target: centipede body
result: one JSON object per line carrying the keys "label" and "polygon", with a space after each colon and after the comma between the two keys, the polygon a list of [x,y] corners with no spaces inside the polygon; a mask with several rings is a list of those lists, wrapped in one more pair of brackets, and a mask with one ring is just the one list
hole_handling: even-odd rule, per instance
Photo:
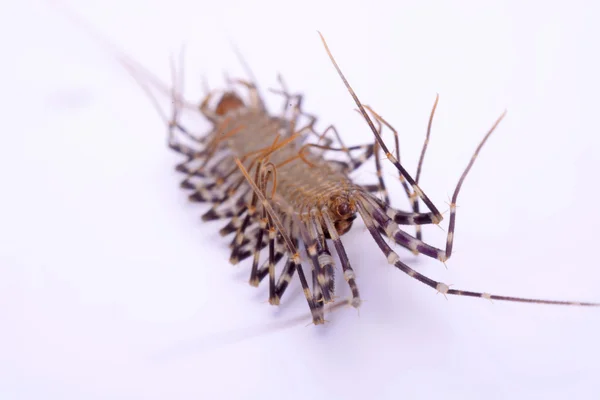
{"label": "centipede body", "polygon": [[[324,322],[324,305],[335,300],[335,261],[330,250],[332,241],[352,295],[349,304],[359,308],[361,301],[355,274],[340,237],[350,229],[355,218],[359,215],[389,263],[412,277],[446,295],[457,295],[496,300],[549,304],[598,306],[593,303],[531,299],[452,289],[447,284],[435,281],[410,268],[386,242],[385,237],[417,254],[421,254],[445,262],[452,254],[458,194],[482,147],[504,117],[503,113],[480,143],[457,184],[450,205],[450,219],[445,251],[422,241],[420,229],[415,237],[401,229],[400,225],[440,224],[443,216],[418,185],[419,172],[415,181],[381,139],[382,127],[386,126],[394,132],[398,154],[397,133],[389,123],[369,107],[363,106],[338,67],[322,37],[326,49],[334,65],[375,137],[375,142],[349,148],[344,146],[333,126],[320,133],[315,130],[316,117],[302,110],[302,96],[290,93],[282,82],[282,94],[286,103],[295,99],[291,114],[270,115],[253,82],[236,81],[249,91],[251,101],[245,102],[235,90],[223,93],[215,107],[211,109],[208,103],[214,93],[209,93],[201,103],[200,111],[213,125],[213,129],[205,136],[192,142],[202,142],[202,150],[182,145],[175,138],[176,132],[191,137],[175,118],[168,123],[171,148],[188,158],[176,168],[186,175],[181,187],[191,190],[190,200],[214,204],[203,216],[203,220],[230,219],[220,232],[224,235],[232,234],[230,262],[236,264],[252,256],[250,284],[256,286],[269,275],[269,303],[277,305],[296,272],[316,325]],[[396,168],[412,207],[410,211],[397,210],[390,205],[378,158],[380,150]],[[379,183],[362,185],[352,182],[351,173],[375,154]],[[299,250],[302,244],[305,250],[312,277],[312,288],[304,271]],[[419,164],[419,171],[423,161],[438,98],[436,98]],[[326,158],[327,151],[343,151],[349,159],[345,162]],[[276,279],[274,266],[286,257],[282,273]],[[268,259],[260,264],[261,250],[268,246]],[[419,199],[428,207],[429,212],[419,212]],[[300,116],[309,120],[304,126],[300,126]],[[362,151],[356,160],[351,153],[357,150]],[[308,143],[310,137],[317,137],[317,143]],[[327,137],[328,131],[335,132],[335,138]],[[373,193],[383,193],[383,200]]]}
{"label": "centipede body", "polygon": [[[281,79],[279,93],[284,99],[283,111],[276,113],[268,111],[254,81],[232,80],[228,89],[209,91],[197,106],[182,98],[181,75],[173,64],[172,88],[167,88],[141,66],[123,54],[118,54],[119,60],[149,95],[152,87],[171,96],[173,106],[170,117],[159,109],[168,128],[168,146],[185,159],[175,167],[184,177],[179,186],[189,191],[189,201],[212,204],[202,217],[204,221],[222,220],[221,235],[230,237],[230,263],[237,264],[251,258],[250,284],[257,287],[268,275],[269,303],[278,306],[291,280],[298,276],[315,325],[325,322],[325,305],[336,301],[335,273],[338,263],[351,292],[351,298],[344,301],[358,308],[361,304],[358,281],[341,238],[351,229],[356,218],[361,220],[389,264],[444,295],[456,295],[514,302],[597,307],[599,303],[531,299],[455,289],[444,283],[433,280],[411,268],[389,245],[390,241],[418,254],[444,262],[451,258],[454,240],[458,194],[477,157],[505,114],[501,115],[484,137],[460,178],[451,199],[448,231],[444,250],[431,245],[422,240],[420,226],[441,223],[443,216],[419,185],[419,176],[430,134],[431,125],[438,99],[434,103],[416,177],[412,177],[399,161],[398,134],[388,121],[360,101],[343,74],[321,35],[326,51],[375,139],[360,146],[346,147],[334,126],[318,131],[316,116],[305,111],[302,104],[303,96],[289,91]],[[411,203],[411,210],[394,209],[382,176],[380,156],[393,165]],[[183,112],[200,113],[212,126],[205,134],[197,136],[179,120]],[[353,172],[369,160],[374,160],[377,171],[377,181],[369,184],[354,183]],[[394,133],[395,149],[390,149],[382,137],[384,127]],[[330,158],[332,152],[343,154],[346,160]],[[415,229],[415,236],[402,227],[408,225]],[[419,210],[420,201],[429,211],[423,212]],[[282,262],[279,275],[276,268]]]}

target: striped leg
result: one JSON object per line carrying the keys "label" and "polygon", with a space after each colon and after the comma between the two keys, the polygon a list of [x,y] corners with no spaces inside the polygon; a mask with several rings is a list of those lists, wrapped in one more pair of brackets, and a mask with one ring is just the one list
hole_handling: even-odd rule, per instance
{"label": "striped leg", "polygon": [[[269,260],[266,260],[259,269],[257,273],[257,278],[260,284],[266,276],[271,274],[271,265],[273,265],[273,269],[280,262],[283,257],[285,253],[285,249],[281,240],[280,236],[276,234],[276,237],[274,241],[274,253],[272,261],[269,254]],[[268,251],[271,252],[271,250]]]}
{"label": "striped leg", "polygon": [[289,284],[293,278],[294,273],[296,272],[297,266],[295,262],[289,257],[278,280],[276,287],[276,292],[277,298],[281,299]]}
{"label": "striped leg", "polygon": [[234,204],[228,207],[220,207],[216,205],[212,207],[202,215],[201,219],[204,221],[211,221],[215,220],[220,219],[232,218],[237,215],[241,212],[246,210],[246,203],[245,196],[243,195],[236,200]]}
{"label": "striped leg", "polygon": [[268,271],[269,277],[269,303],[272,305],[280,305],[280,298],[277,296],[275,282],[275,273],[276,275],[275,267],[278,262],[280,257],[276,257],[281,253],[276,252],[276,241],[277,233],[275,228],[269,219],[268,229],[269,247]]}
{"label": "striped leg", "polygon": [[326,301],[323,284],[325,275],[324,270],[318,260],[318,246],[316,237],[310,234],[310,228],[301,223],[300,230],[302,231],[303,241],[305,245],[305,248],[311,262],[313,291],[317,307],[322,308]]}
{"label": "striped leg", "polygon": [[246,238],[245,231],[253,221],[255,217],[256,212],[256,208],[257,198],[255,191],[252,196],[251,200],[247,208],[246,214],[241,225],[237,230],[236,234],[232,242],[232,252],[229,260],[231,264],[236,265],[244,258],[240,252]]}
{"label": "striped leg", "polygon": [[[399,229],[398,224],[415,225],[419,225],[431,223],[435,224],[439,223],[441,216],[434,212],[422,214],[417,212],[413,213],[408,213],[396,210],[386,205],[382,205],[380,201],[369,196],[364,196],[364,198],[369,204],[372,209],[372,216],[378,228],[380,228],[391,238],[397,243],[409,249],[416,254],[422,254],[439,260],[444,262],[451,257],[453,245],[456,219],[456,202],[462,185],[481,150],[489,138],[505,115],[505,111],[496,121],[480,142],[469,163],[463,172],[455,189],[452,197],[452,201],[450,205],[450,219],[446,242],[446,247],[445,251],[436,248],[425,243],[417,236],[416,238]],[[437,98],[433,109],[434,111],[437,104]],[[421,158],[422,162],[424,152],[423,150]],[[431,121],[433,117],[433,111],[430,120]],[[428,138],[425,143],[427,144]]]}
{"label": "striped leg", "polygon": [[[279,299],[276,294],[275,289],[275,241],[277,234],[270,217],[267,213],[267,209],[263,206],[262,217],[259,223],[260,232],[257,240],[258,242],[254,256],[250,280],[250,284],[257,287],[260,281],[258,277],[258,265],[263,233],[267,231],[269,246],[268,264],[269,282],[269,303],[272,305],[279,305]],[[259,162],[256,175],[260,185],[259,187],[263,194],[266,194],[267,183],[271,174],[271,170],[267,169],[263,171]]]}
{"label": "striped leg", "polygon": [[[236,164],[253,190],[253,199],[259,199],[261,207],[265,208],[274,225],[278,232],[282,237],[292,261],[296,266],[303,291],[311,312],[313,319],[313,323],[316,325],[324,323],[323,314],[322,310],[317,307],[313,296],[309,287],[300,262],[301,258],[296,246],[291,238],[287,233],[281,220],[269,201],[262,192],[256,181],[251,177],[241,161],[236,158]],[[248,213],[256,211],[249,206]]]}
{"label": "striped leg", "polygon": [[[382,117],[371,108],[368,106],[364,106],[374,117],[377,122],[379,122],[378,132],[381,137],[381,123],[393,132],[394,137],[396,156],[399,164],[400,162],[399,136],[397,130]],[[423,162],[430,136],[432,122],[439,98],[437,95],[436,99],[430,115],[426,138],[421,153],[417,169],[417,173],[415,181],[418,186]],[[399,179],[410,202],[414,213],[419,213],[419,207],[418,198],[415,191],[411,192],[406,181],[400,172]],[[383,179],[381,173],[381,168],[378,157],[376,157],[376,162],[377,174],[381,186],[384,187]],[[422,231],[420,225],[415,225],[416,236],[420,241],[422,238]],[[390,204],[389,200],[386,196],[386,203]]]}
{"label": "striped leg", "polygon": [[436,281],[414,270],[400,260],[398,254],[394,252],[379,233],[375,223],[364,204],[358,201],[358,206],[359,212],[371,235],[386,257],[389,263],[402,271],[412,278],[417,280],[436,290],[436,291],[445,295],[452,295],[474,297],[482,298],[490,300],[494,300],[515,302],[557,305],[580,306],[588,306],[599,307],[600,303],[547,300],[537,299],[532,299],[492,294],[483,292],[478,292],[454,289],[450,289],[450,285]]}
{"label": "striped leg", "polygon": [[321,285],[325,303],[333,301],[335,289],[334,272],[334,261],[328,248],[323,229],[319,220],[317,208],[310,211],[311,232],[317,247],[317,258],[320,269],[319,272],[320,274],[317,278],[318,283]]}
{"label": "striped leg", "polygon": [[335,227],[332,219],[329,214],[328,207],[321,208],[321,216],[323,220],[336,249],[342,268],[344,274],[344,278],[347,282],[350,288],[352,295],[352,299],[351,303],[353,307],[358,308],[361,303],[359,292],[355,280],[355,274],[352,268],[344,247]]}
{"label": "striped leg", "polygon": [[367,111],[360,101],[339,67],[327,45],[323,36],[319,33],[326,51],[339,76],[356,104],[372,132],[376,140],[385,154],[388,160],[391,162],[412,188],[412,189],[424,203],[431,212],[433,212],[439,221],[443,219],[442,215],[424,192],[420,188],[416,182],[389,150],[375,126]]}
{"label": "striped leg", "polygon": [[256,245],[253,254],[253,259],[250,280],[249,282],[251,286],[257,287],[259,283],[257,276],[260,253],[263,247],[263,237],[264,233],[267,229],[268,221],[266,217],[266,212],[264,212],[262,217],[259,221],[259,226],[256,238]]}

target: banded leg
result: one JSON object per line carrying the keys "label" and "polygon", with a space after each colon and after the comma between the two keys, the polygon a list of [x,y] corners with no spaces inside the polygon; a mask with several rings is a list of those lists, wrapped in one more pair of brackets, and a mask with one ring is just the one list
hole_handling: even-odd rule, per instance
{"label": "banded leg", "polygon": [[324,323],[322,310],[319,310],[315,303],[315,301],[307,282],[300,262],[301,258],[296,246],[290,237],[287,233],[281,220],[271,205],[269,201],[261,191],[259,187],[249,174],[241,161],[237,157],[235,161],[253,191],[253,199],[256,198],[260,201],[262,207],[265,208],[275,227],[281,235],[292,260],[296,266],[303,291],[311,312],[313,319],[313,323],[316,325]]}
{"label": "banded leg", "polygon": [[312,209],[310,212],[310,219],[312,226],[312,231],[315,238],[316,236],[317,252],[317,257],[320,268],[320,272],[323,273],[323,277],[318,277],[318,281],[321,285],[323,289],[323,294],[325,303],[333,301],[335,291],[334,260],[328,248],[324,233],[318,216],[318,210]]}
{"label": "banded leg", "polygon": [[417,280],[436,290],[436,291],[445,295],[451,295],[475,297],[491,300],[508,301],[513,302],[575,306],[584,306],[599,307],[600,303],[583,302],[563,301],[535,299],[498,295],[482,292],[478,292],[454,289],[450,289],[450,286],[444,283],[436,281],[414,270],[400,260],[398,254],[394,252],[379,233],[375,224],[364,205],[358,201],[358,210],[370,233],[379,247],[386,257],[389,263],[402,271],[412,278]]}
{"label": "banded leg", "polygon": [[[275,282],[275,267],[281,260],[285,254],[285,250],[279,235],[275,234],[273,256],[272,260],[270,253],[269,255],[269,259],[265,261],[262,265],[258,270],[257,274],[257,278],[259,283],[269,274],[270,281],[273,280],[273,289],[271,286],[271,282],[269,283],[270,287],[269,286],[270,294],[269,292],[270,299],[277,297],[277,292]],[[275,230],[271,225],[270,232]],[[271,248],[268,249],[271,254]],[[274,276],[271,279],[271,273]],[[270,293],[272,289],[273,293]]]}
{"label": "banded leg", "polygon": [[[253,256],[252,268],[251,273],[250,281],[250,285],[254,286],[258,286],[259,281],[257,280],[257,276],[260,253],[262,249],[262,243],[264,232],[268,229],[269,223],[267,216],[266,208],[262,207],[262,216],[258,222],[259,224],[257,236],[257,241]],[[257,168],[255,181],[259,183],[259,190],[265,191],[266,187],[265,179],[269,179],[262,175],[266,174],[261,168],[260,163]]]}
{"label": "banded leg", "polygon": [[[269,303],[272,305],[279,305],[279,300],[276,295],[275,288],[275,240],[277,234],[265,207],[262,207],[262,217],[259,223],[259,227],[260,231],[258,235],[256,250],[254,256],[250,280],[250,284],[257,287],[260,281],[258,278],[258,265],[263,233],[267,231],[269,244],[268,266],[269,278]],[[267,185],[271,171],[266,167],[263,172],[260,162],[256,174],[257,180],[260,184],[259,188],[265,196]]]}
{"label": "banded leg", "polygon": [[344,274],[344,278],[347,282],[350,288],[352,295],[351,305],[357,309],[361,303],[359,292],[355,280],[355,274],[352,268],[344,247],[339,236],[332,220],[329,214],[327,207],[321,208],[321,216],[323,220],[336,249],[342,268]]}
{"label": "banded leg", "polygon": [[[285,250],[283,249],[282,242],[277,239],[275,241],[275,246],[273,263],[275,267],[281,260],[285,254]],[[270,260],[265,260],[262,265],[258,270],[257,277],[260,283],[270,272]]]}
{"label": "banded leg", "polygon": [[321,282],[324,282],[324,272],[318,260],[317,243],[316,238],[309,233],[309,229],[303,222],[298,220],[298,224],[305,247],[307,253],[309,257],[311,264],[314,297],[316,301],[316,306],[320,309],[322,309],[325,303],[323,286]]}
{"label": "banded leg", "polygon": [[262,249],[263,237],[264,233],[267,229],[268,222],[266,216],[264,212],[262,217],[259,221],[259,228],[257,233],[257,237],[256,244],[253,254],[253,259],[250,280],[249,282],[251,286],[257,287],[259,283],[257,277],[259,260],[260,256],[260,252]]}
{"label": "banded leg", "polygon": [[[377,210],[377,207],[372,204],[373,200],[369,200],[368,196],[364,197],[374,209],[373,213],[373,217],[377,222],[393,240],[402,245],[409,248],[416,253],[420,253],[444,262],[451,257],[453,245],[456,217],[456,202],[462,185],[474,163],[482,148],[503,118],[507,112],[504,112],[496,121],[479,144],[459,180],[453,194],[450,206],[450,218],[445,251],[433,247],[399,229],[395,222],[390,219],[390,210]],[[426,223],[430,222],[435,223],[431,218],[436,218],[436,215],[431,216],[426,214],[412,214],[412,222],[417,222],[416,216],[423,219],[418,222]],[[398,213],[394,213],[394,221],[399,215]]]}
{"label": "banded leg", "polygon": [[[319,33],[327,53],[337,72],[359,109],[364,118],[387,157],[395,166],[398,170],[400,174],[404,176],[411,186],[413,190],[433,214],[432,223],[437,224],[442,220],[443,216],[419,187],[415,180],[411,177],[394,156],[390,153],[382,139],[381,135],[377,131],[365,108],[360,101],[348,82],[330,51],[322,35]],[[455,225],[456,219],[456,201],[461,187],[481,149],[507,112],[504,112],[498,119],[479,144],[467,167],[461,176],[453,194],[450,209],[450,219],[446,244],[446,249],[442,257],[438,256],[437,258],[443,261],[447,260],[451,255],[452,251]],[[413,240],[409,245],[415,244]],[[417,249],[419,244],[417,241]]]}
{"label": "banded leg", "polygon": [[[394,136],[395,150],[398,163],[400,163],[400,158],[399,135],[396,129],[370,107],[365,105],[365,108],[374,116],[375,120],[379,122],[378,132],[381,137],[381,123],[391,130]],[[418,213],[419,206],[418,199],[415,191],[411,192],[405,179],[400,172],[399,175],[399,180],[410,202],[413,212]],[[421,159],[417,171],[418,175],[415,181],[418,185],[418,179],[421,168],[420,164],[423,159],[428,141],[429,135],[429,131],[428,133],[426,141],[421,153]],[[385,188],[381,172],[381,168],[378,155],[376,161],[377,174],[380,184]],[[422,231],[420,225],[415,226],[416,236],[420,241],[422,238]],[[437,98],[433,109],[434,111],[437,104]],[[390,204],[389,197],[385,203]],[[433,116],[433,110],[432,112],[430,120]]]}
{"label": "banded leg", "polygon": [[424,203],[431,212],[433,212],[438,221],[442,220],[443,216],[427,196],[420,188],[416,182],[412,177],[400,163],[396,157],[391,153],[376,128],[372,120],[344,75],[329,49],[325,40],[321,34],[319,33],[326,51],[339,76],[356,104],[368,125],[385,154],[387,158],[395,167],[411,186],[413,190]]}
{"label": "banded leg", "polygon": [[223,208],[219,207],[220,204],[215,205],[205,212],[201,217],[203,221],[211,221],[219,219],[232,218],[242,212],[246,210],[246,204],[245,193],[239,197],[232,206]]}
{"label": "banded leg", "polygon": [[277,282],[276,288],[275,293],[276,291],[277,298],[282,299],[281,298],[292,280],[297,268],[296,263],[289,257]]}
{"label": "banded leg", "polygon": [[240,251],[242,245],[243,245],[245,237],[245,232],[248,227],[251,223],[255,217],[256,212],[256,207],[257,199],[256,192],[254,192],[250,201],[247,207],[247,211],[242,223],[238,229],[234,238],[232,242],[232,252],[229,260],[231,264],[236,265],[241,261],[240,256],[241,256]]}

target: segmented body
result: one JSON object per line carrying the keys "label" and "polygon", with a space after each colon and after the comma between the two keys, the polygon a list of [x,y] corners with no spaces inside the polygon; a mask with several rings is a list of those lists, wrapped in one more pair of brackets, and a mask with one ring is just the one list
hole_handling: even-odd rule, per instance
{"label": "segmented body", "polygon": [[[296,271],[304,285],[305,293],[317,320],[322,320],[321,305],[332,301],[334,294],[334,262],[326,243],[326,238],[337,238],[349,230],[356,213],[352,192],[366,190],[352,182],[349,173],[372,155],[374,144],[337,149],[346,153],[349,161],[329,160],[321,154],[331,147],[332,138],[314,131],[315,117],[303,113],[297,104],[290,116],[272,116],[266,110],[253,85],[246,83],[254,100],[247,104],[233,91],[223,94],[213,113],[209,108],[211,93],[203,101],[200,110],[215,126],[203,138],[194,138],[186,144],[181,140],[192,136],[174,120],[170,125],[170,145],[172,149],[187,156],[187,160],[177,166],[177,170],[187,175],[181,186],[194,192],[188,197],[193,201],[213,203],[213,207],[203,216],[204,220],[230,218],[229,223],[220,230],[224,236],[235,232],[230,260],[234,265],[253,254],[253,266],[250,281],[255,286],[268,274],[270,282],[270,302],[276,305]],[[311,260],[314,296],[310,293],[301,265],[298,246],[300,242],[304,244]],[[343,262],[344,273],[352,288],[354,303],[358,305],[359,297],[349,262]],[[279,279],[275,283],[275,266],[285,254],[288,258]],[[259,267],[260,250],[269,245],[269,259]],[[363,150],[357,162],[350,153],[355,150]],[[303,119],[307,119],[305,126],[296,129]],[[284,91],[286,102],[293,96]],[[262,188],[253,188],[251,183],[262,184]],[[234,159],[244,168],[237,169]],[[318,143],[310,143],[310,138],[316,138]]]}
{"label": "segmented body", "polygon": [[[294,210],[299,210],[316,205],[319,209],[327,203],[323,200],[333,195],[345,186],[350,187],[355,186],[346,172],[342,170],[339,163],[330,161],[310,149],[306,149],[303,153],[305,160],[298,157],[300,151],[309,133],[300,135],[290,142],[270,154],[270,160],[277,168],[277,192]],[[271,144],[279,137],[283,142],[294,134],[290,128],[291,122],[280,118],[271,116],[264,110],[251,107],[243,107],[229,112],[222,117],[226,121],[232,121],[227,124],[227,130],[236,132],[227,141],[227,148],[233,157],[242,158],[247,154],[265,150],[265,144]],[[249,159],[245,164],[251,164]]]}
{"label": "segmented body", "polygon": [[[399,161],[398,134],[388,122],[359,100],[342,73],[323,39],[325,47],[338,73],[372,131],[375,141],[361,146],[346,148],[332,126],[320,133],[315,130],[316,118],[301,109],[302,96],[290,94],[285,87],[281,92],[286,106],[280,116],[269,114],[253,82],[237,81],[248,90],[249,101],[244,101],[238,92],[230,90],[223,93],[215,106],[210,104],[216,92],[208,93],[198,108],[181,99],[177,82],[169,91],[140,66],[124,56],[120,56],[122,62],[148,93],[147,81],[172,96],[173,111],[171,119],[163,116],[168,126],[170,147],[187,158],[176,169],[186,175],[180,186],[192,191],[189,197],[192,201],[212,203],[212,207],[202,216],[204,220],[228,219],[227,223],[219,232],[224,236],[232,234],[230,261],[235,264],[252,256],[250,284],[256,287],[268,274],[269,280],[269,303],[277,305],[295,274],[299,278],[315,324],[324,323],[325,304],[335,301],[335,261],[328,245],[333,243],[346,281],[352,294],[346,303],[358,308],[361,303],[355,275],[340,237],[350,229],[355,218],[359,216],[389,263],[408,275],[445,295],[456,295],[515,302],[579,306],[599,306],[599,303],[530,299],[454,289],[443,283],[433,280],[409,267],[389,245],[388,240],[419,254],[446,262],[452,255],[456,217],[456,203],[461,187],[483,146],[504,116],[499,118],[480,143],[458,182],[451,200],[448,232],[444,250],[423,242],[419,226],[440,223],[442,215],[417,183],[437,101],[434,105],[418,169],[417,180],[413,179]],[[411,203],[412,210],[397,210],[390,204],[378,157],[380,150],[395,167]],[[180,123],[179,116],[183,109],[198,111],[214,125],[209,133],[196,138]],[[350,174],[374,154],[378,183],[363,185],[354,183]],[[383,125],[395,134],[396,156],[391,153],[382,138]],[[305,249],[312,279],[309,283],[303,269],[300,246]],[[331,160],[328,155],[333,151],[345,153],[347,161]],[[411,225],[417,228],[415,237],[402,229],[400,225]],[[277,278],[276,265],[284,259],[285,263]],[[266,246],[269,251],[261,265],[261,252]],[[428,212],[419,212],[419,200],[428,208]]]}

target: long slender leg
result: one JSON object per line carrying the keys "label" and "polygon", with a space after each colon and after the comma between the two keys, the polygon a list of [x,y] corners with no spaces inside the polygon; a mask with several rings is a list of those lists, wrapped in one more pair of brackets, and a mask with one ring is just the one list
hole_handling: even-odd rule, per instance
{"label": "long slender leg", "polygon": [[224,227],[219,230],[219,234],[222,236],[226,236],[237,231],[241,226],[242,225],[242,221],[241,217],[247,212],[247,208],[243,210],[231,219]]}
{"label": "long slender leg", "polygon": [[[235,243],[231,246],[232,248],[232,253],[235,253],[236,264],[254,255],[255,251],[259,252],[267,246],[267,244],[263,239],[259,244],[258,239],[261,234],[262,228],[255,223],[252,228],[248,232],[243,234],[241,243]],[[235,265],[232,257],[229,262]]]}
{"label": "long slender leg", "polygon": [[389,263],[393,265],[411,277],[435,289],[436,291],[445,295],[453,295],[484,298],[483,299],[528,303],[576,306],[588,306],[599,307],[600,303],[583,302],[563,301],[532,299],[508,296],[491,294],[483,292],[478,292],[454,289],[450,289],[449,285],[434,280],[414,270],[400,260],[398,254],[394,252],[379,233],[375,224],[364,205],[358,202],[358,206],[359,212],[371,235],[386,257]]}
{"label": "long slender leg", "polygon": [[434,213],[428,214],[415,213],[411,214],[395,210],[388,206],[382,207],[380,202],[369,196],[364,196],[364,198],[370,205],[373,209],[373,216],[379,228],[383,229],[385,233],[397,243],[412,250],[416,254],[423,254],[430,257],[436,258],[444,262],[451,257],[453,244],[456,218],[456,202],[462,185],[481,150],[498,125],[507,113],[505,111],[496,121],[479,144],[470,161],[461,176],[453,194],[450,209],[450,219],[446,242],[446,247],[445,251],[436,248],[425,243],[417,237],[416,238],[401,230],[396,224],[404,222],[408,224],[419,225],[429,223],[438,224],[438,215]]}
{"label": "long slender leg", "polygon": [[276,287],[276,292],[277,298],[281,299],[288,286],[292,279],[297,267],[295,262],[289,257],[278,280]]}
{"label": "long slender leg", "polygon": [[320,221],[319,223],[318,210],[313,208],[310,212],[310,221],[311,221],[313,237],[316,238],[317,252],[317,257],[320,268],[320,274],[317,279],[323,290],[323,294],[325,303],[333,301],[335,289],[334,274],[334,260],[328,248],[323,230]]}
{"label": "long slender leg", "polygon": [[[280,262],[283,257],[285,253],[285,249],[279,235],[275,234],[276,237],[274,241],[274,254],[273,259],[266,260],[259,269],[257,273],[257,276],[259,283],[268,275],[270,275],[271,271],[271,265],[273,265],[273,268]],[[275,230],[274,229],[271,224],[271,230]]]}
{"label": "long slender leg", "polygon": [[211,221],[219,219],[231,218],[237,215],[238,213],[247,209],[246,204],[245,195],[242,195],[237,199],[233,205],[229,207],[221,208],[217,206],[212,207],[207,211],[201,217],[203,221]]}
{"label": "long slender leg", "polygon": [[259,221],[259,228],[257,233],[257,237],[256,246],[253,254],[253,258],[251,274],[249,283],[253,286],[258,286],[259,282],[257,278],[258,267],[260,255],[260,252],[263,247],[263,237],[264,233],[267,229],[268,221],[266,217],[266,212],[263,212],[263,217]]}
{"label": "long slender leg", "polygon": [[[437,94],[435,101],[430,114],[426,135],[421,152],[418,164],[416,174],[415,181],[418,185],[420,179],[425,155],[426,153],[430,138],[432,125],[435,112],[436,111],[439,99],[439,94]],[[419,213],[419,204],[418,199],[414,194],[411,198],[413,211],[417,214]],[[416,236],[419,240],[423,238],[420,234],[420,227],[421,226],[417,225],[417,234]]]}
{"label": "long slender leg", "polygon": [[[390,204],[390,200],[388,191],[383,178],[383,172],[379,155],[380,148],[379,144],[376,140],[373,145],[374,159],[375,160],[376,174],[378,181],[378,185],[376,186],[376,190],[383,195],[384,200],[385,204]],[[381,136],[382,130],[382,125],[380,120],[376,119],[377,125],[377,131]],[[399,142],[396,135],[395,137],[396,141],[396,153],[399,154]],[[407,191],[407,196],[411,196],[410,195]],[[406,186],[404,181],[403,186]]]}
{"label": "long slender leg", "polygon": [[318,308],[322,309],[325,301],[324,300],[323,288],[321,283],[324,273],[318,260],[317,243],[316,239],[310,235],[309,230],[305,224],[298,219],[297,224],[304,242],[306,251],[309,257],[311,264],[314,297]]}
{"label": "long slender leg", "polygon": [[359,292],[355,280],[355,274],[350,264],[347,254],[328,211],[327,207],[321,208],[321,216],[323,220],[336,249],[344,275],[344,278],[347,282],[352,293],[352,299],[351,303],[353,307],[358,308],[361,303]]}
{"label": "long slender leg", "polygon": [[[369,111],[380,124],[384,124],[387,128],[391,130],[394,136],[396,155],[399,164],[400,162],[399,135],[396,129],[370,107],[365,105],[365,109]],[[407,183],[401,173],[399,173],[399,179],[404,190],[406,194],[409,199],[411,206],[414,212],[418,212],[418,198],[415,191],[411,192]],[[421,227],[418,225],[415,226],[416,233],[416,237],[421,240],[422,234]],[[383,181],[382,177],[379,173],[378,176],[380,179],[380,185]],[[378,129],[379,134],[381,135],[381,131],[382,130]],[[418,178],[414,181],[418,184]],[[424,155],[423,151],[421,155]],[[389,200],[387,203],[389,204]],[[437,100],[436,103],[437,106]],[[435,111],[435,105],[434,108]]]}
{"label": "long slender leg", "polygon": [[273,209],[269,201],[260,190],[260,189],[249,174],[240,160],[236,159],[236,163],[245,177],[248,183],[252,187],[253,193],[253,197],[256,197],[272,219],[273,224],[282,236],[292,260],[296,266],[305,297],[309,306],[313,319],[313,323],[316,325],[324,323],[322,310],[319,310],[315,303],[315,301],[307,282],[300,261],[301,257],[293,241],[287,234],[281,220]]}
{"label": "long slender leg", "polygon": [[269,285],[269,303],[272,305],[280,305],[280,298],[277,296],[275,282],[275,273],[276,275],[275,267],[280,257],[278,259],[278,254],[276,251],[276,241],[277,233],[275,228],[269,218],[268,226],[267,224],[269,243],[269,256],[268,263]]}
{"label": "long slender leg", "polygon": [[247,207],[247,211],[243,221],[241,225],[238,229],[232,243],[233,246],[232,251],[230,258],[230,263],[234,265],[240,262],[240,249],[243,244],[245,237],[245,232],[248,227],[252,221],[255,217],[257,200],[258,199],[256,190],[254,191],[251,199]]}
{"label": "long slender leg", "polygon": [[[262,217],[259,223],[259,227],[260,231],[258,235],[256,251],[255,250],[250,280],[250,284],[257,287],[260,281],[258,277],[258,265],[263,233],[267,231],[269,244],[268,266],[269,276],[269,302],[273,305],[279,305],[279,300],[275,291],[275,241],[277,233],[274,227],[265,207],[263,207]],[[256,174],[260,183],[260,190],[265,194],[267,187],[267,183],[271,172],[267,169],[263,172],[260,163]]]}
{"label": "long slender leg", "polygon": [[320,32],[318,32],[328,55],[337,72],[364,118],[389,161],[394,165],[399,172],[408,182],[412,187],[413,190],[430,210],[434,213],[438,221],[444,219],[442,215],[424,192],[420,188],[412,177],[391,153],[373,123],[366,110],[353,90],[339,67]]}
{"label": "long slender leg", "polygon": [[374,152],[375,146],[374,144],[368,144],[364,145],[355,146],[357,149],[361,149],[364,151],[359,155],[358,155],[353,163],[345,161],[335,160],[328,160],[329,164],[334,164],[339,166],[340,170],[348,174],[352,173],[363,165],[369,158],[373,156]]}
{"label": "long slender leg", "polygon": [[[251,286],[258,286],[259,280],[258,282],[257,276],[260,253],[262,247],[262,243],[264,232],[268,230],[270,226],[266,208],[262,207],[262,216],[259,220],[259,230],[257,234],[257,244],[254,253],[250,281]],[[263,194],[266,192],[267,182],[269,173],[262,168],[262,164],[260,161],[257,167],[255,181],[258,182],[259,188]],[[274,255],[272,252],[270,261]]]}

